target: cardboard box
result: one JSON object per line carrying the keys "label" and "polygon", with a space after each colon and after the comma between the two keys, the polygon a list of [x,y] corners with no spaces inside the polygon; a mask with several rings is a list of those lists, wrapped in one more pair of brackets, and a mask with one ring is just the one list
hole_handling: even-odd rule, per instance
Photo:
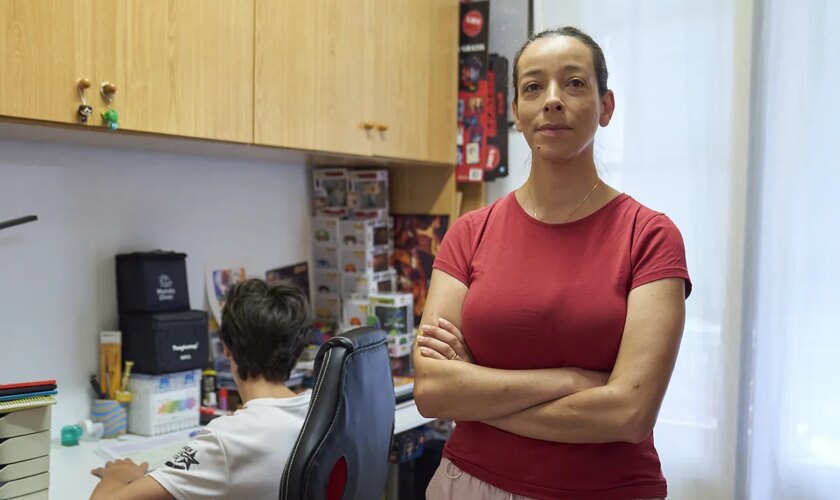
{"label": "cardboard box", "polygon": [[336,245],[323,245],[315,244],[313,250],[314,266],[315,270],[339,270],[339,247]]}
{"label": "cardboard box", "polygon": [[349,173],[349,189],[347,197],[347,206],[354,210],[387,210],[389,206],[389,197],[388,174],[387,170],[381,169],[375,170],[351,170]]}
{"label": "cardboard box", "polygon": [[322,211],[334,208],[342,209],[347,207],[347,194],[349,187],[349,178],[347,169],[341,168],[323,168],[313,170],[313,202],[316,213],[322,213]]}
{"label": "cardboard box", "polygon": [[341,301],[338,294],[316,293],[314,297],[314,313],[317,320],[328,323],[333,323],[339,320],[341,312]]}
{"label": "cardboard box", "polygon": [[368,300],[365,298],[356,298],[352,299],[343,299],[343,306],[342,323],[345,328],[349,329],[366,325],[367,324],[368,310]]}
{"label": "cardboard box", "polygon": [[312,220],[313,241],[317,244],[338,245],[339,241],[339,225],[342,219],[335,217],[316,216]]}
{"label": "cardboard box", "polygon": [[377,247],[358,250],[352,247],[340,247],[339,252],[339,263],[341,271],[347,273],[375,273],[388,271],[393,248],[389,246],[385,247]]}
{"label": "cardboard box", "polygon": [[414,328],[413,296],[409,293],[375,293],[369,295],[368,299],[369,303],[369,314],[377,318],[382,329],[389,334],[396,334],[409,333],[413,332]]}
{"label": "cardboard box", "polygon": [[388,221],[379,219],[368,219],[366,220],[345,220],[337,222],[337,226],[338,230],[336,238],[341,245],[346,248],[353,248],[361,250],[389,246],[393,243],[388,225]]}
{"label": "cardboard box", "polygon": [[313,273],[314,277],[314,283],[313,283],[315,292],[319,294],[339,294],[341,286],[341,274],[337,271],[317,270]]}
{"label": "cardboard box", "polygon": [[379,273],[342,273],[341,280],[341,293],[342,299],[361,298],[366,298],[372,293],[384,293],[397,291],[397,282],[396,284],[397,273],[393,268],[387,271]]}

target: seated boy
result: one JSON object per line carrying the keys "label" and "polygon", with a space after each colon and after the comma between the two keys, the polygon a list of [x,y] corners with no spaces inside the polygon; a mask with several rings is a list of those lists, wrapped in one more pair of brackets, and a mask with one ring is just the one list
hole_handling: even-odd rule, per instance
{"label": "seated boy", "polygon": [[282,472],[304,422],[310,399],[310,391],[297,395],[285,385],[309,338],[312,322],[307,299],[297,286],[286,282],[270,287],[259,279],[251,279],[235,285],[228,293],[222,316],[221,333],[225,356],[231,360],[231,367],[244,407],[233,415],[216,418],[191,442],[163,466],[146,476],[147,464],[138,465],[129,460],[118,460],[91,471],[101,479],[90,499],[158,499],[235,498],[247,499],[278,498]]}

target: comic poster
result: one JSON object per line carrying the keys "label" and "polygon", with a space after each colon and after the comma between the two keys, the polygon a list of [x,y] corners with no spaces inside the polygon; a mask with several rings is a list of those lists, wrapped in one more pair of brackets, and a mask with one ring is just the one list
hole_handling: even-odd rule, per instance
{"label": "comic poster", "polygon": [[404,292],[412,293],[414,302],[415,325],[419,325],[431,277],[432,267],[445,233],[448,228],[449,217],[442,215],[394,215],[394,236],[395,242],[392,263],[397,272],[397,290]]}

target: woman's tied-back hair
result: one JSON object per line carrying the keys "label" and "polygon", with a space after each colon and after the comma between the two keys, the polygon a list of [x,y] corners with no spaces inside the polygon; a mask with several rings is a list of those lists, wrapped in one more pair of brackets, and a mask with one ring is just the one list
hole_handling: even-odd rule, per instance
{"label": "woman's tied-back hair", "polygon": [[513,85],[514,97],[513,101],[517,103],[518,95],[518,62],[525,49],[532,43],[537,40],[555,36],[565,36],[574,38],[580,41],[590,48],[592,55],[592,61],[597,80],[599,96],[603,97],[607,91],[608,70],[603,52],[599,45],[588,35],[575,27],[566,26],[564,27],[546,30],[538,33],[532,33],[516,54],[514,59],[513,70]]}
{"label": "woman's tied-back hair", "polygon": [[231,352],[238,367],[238,374],[241,381],[260,376],[271,382],[282,382],[287,381],[293,368],[309,340],[312,326],[312,318],[307,297],[298,286],[290,282],[283,282],[270,286],[260,279],[248,279],[233,286],[228,293],[222,314],[221,339]]}

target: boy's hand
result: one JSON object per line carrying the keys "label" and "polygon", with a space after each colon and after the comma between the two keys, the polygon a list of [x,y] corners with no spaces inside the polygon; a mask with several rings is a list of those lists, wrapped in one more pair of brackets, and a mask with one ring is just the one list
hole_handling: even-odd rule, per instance
{"label": "boy's hand", "polygon": [[121,483],[128,484],[144,477],[148,469],[148,463],[136,464],[130,459],[121,459],[107,462],[105,466],[94,469],[91,472],[102,479],[113,480]]}

